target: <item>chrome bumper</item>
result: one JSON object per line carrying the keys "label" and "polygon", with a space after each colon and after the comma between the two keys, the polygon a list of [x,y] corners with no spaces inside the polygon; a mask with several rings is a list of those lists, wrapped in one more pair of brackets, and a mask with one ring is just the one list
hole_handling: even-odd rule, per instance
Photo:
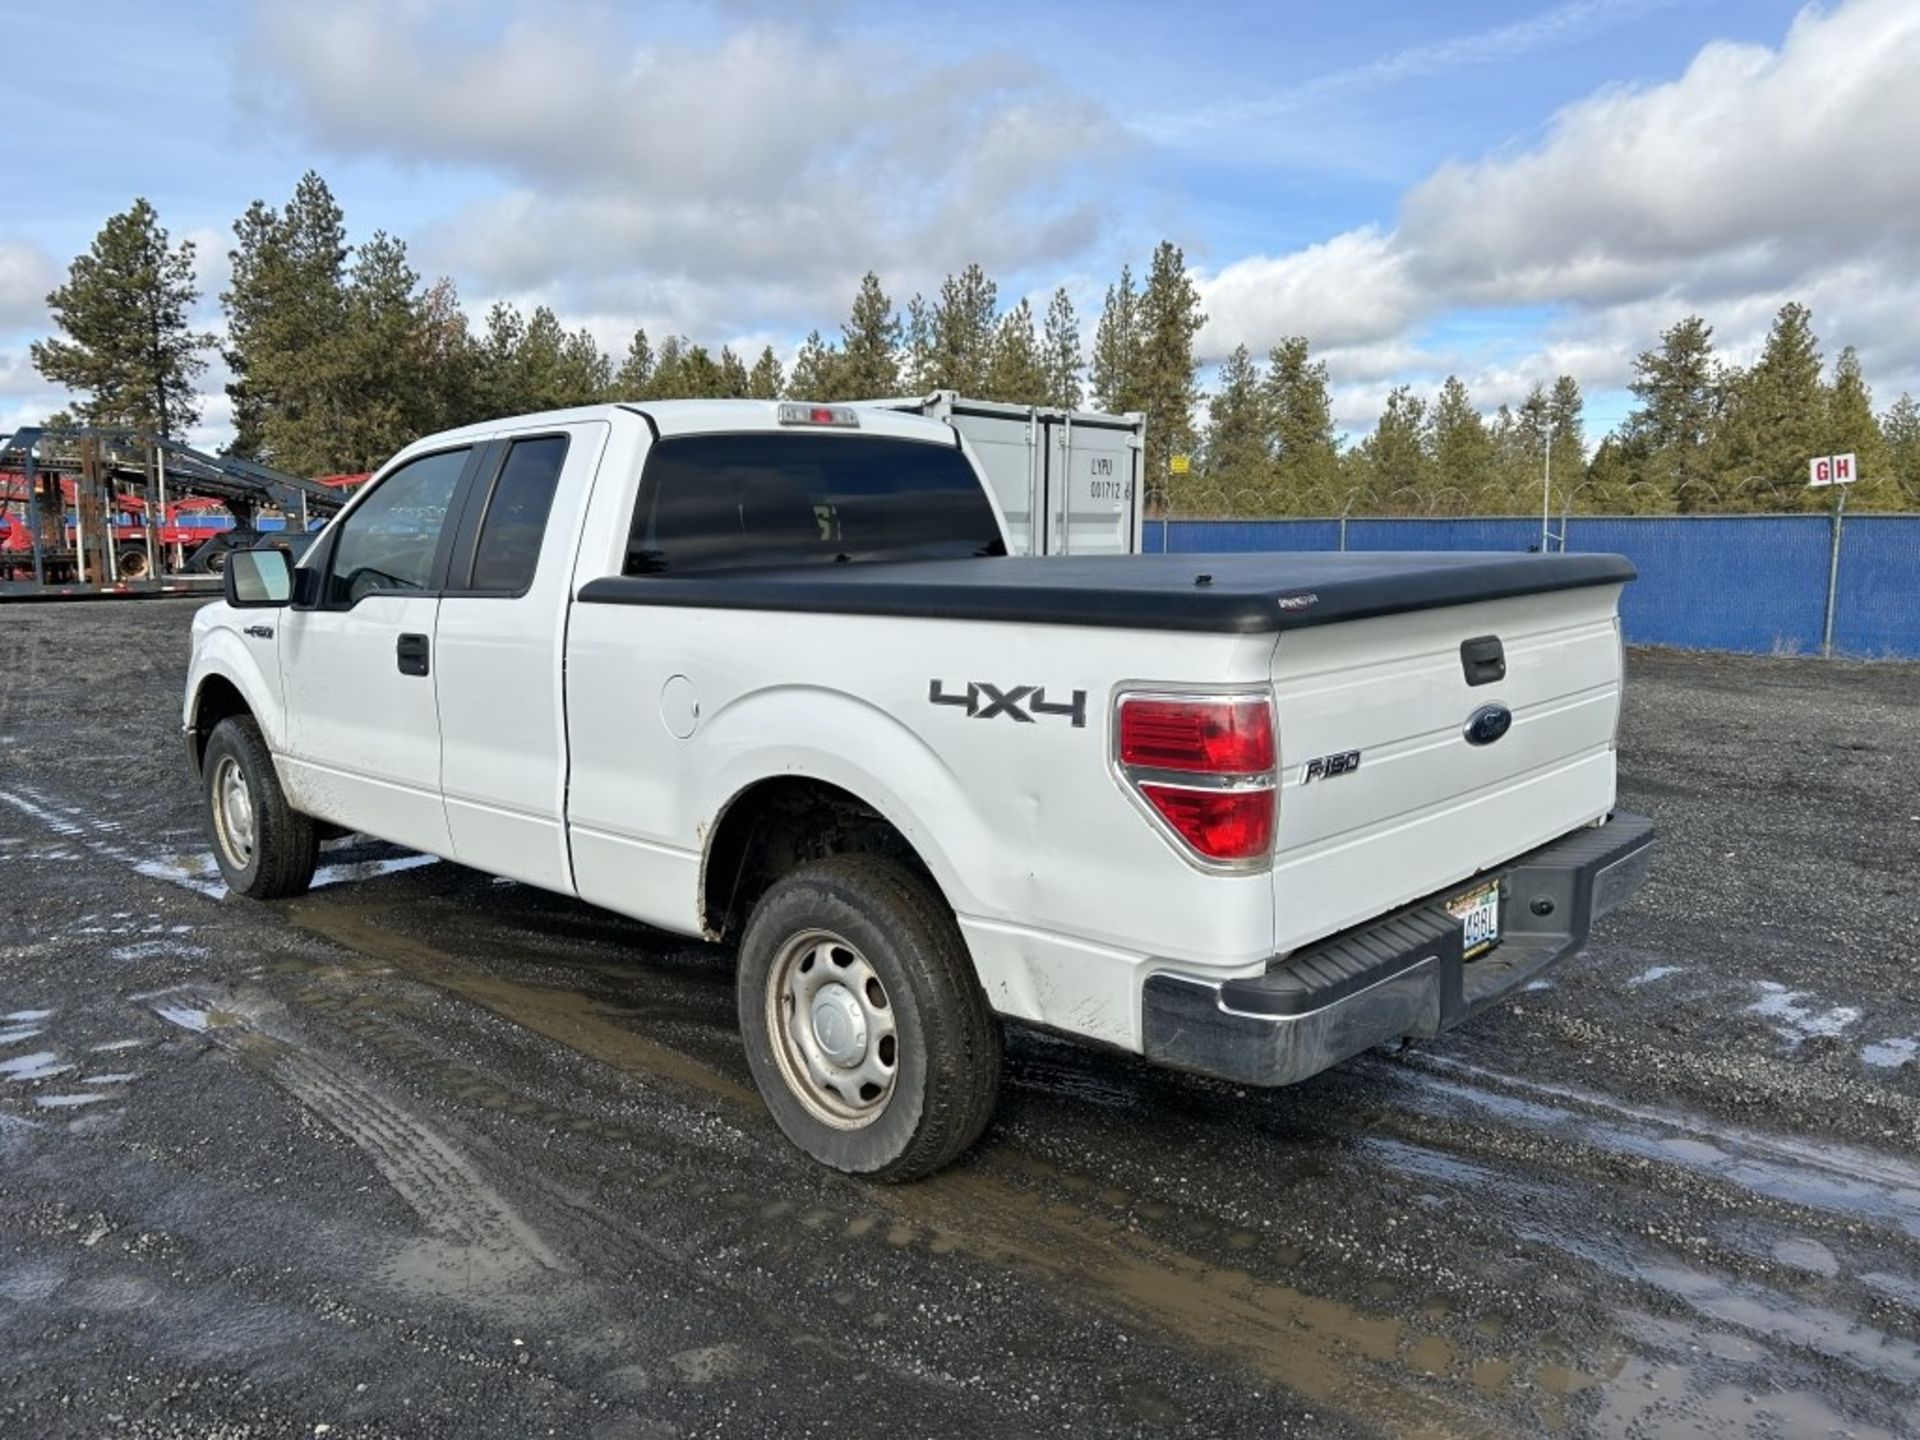
{"label": "chrome bumper", "polygon": [[1648,817],[1618,811],[1603,824],[1574,832],[1490,872],[1501,884],[1501,942],[1491,953],[1465,961],[1461,927],[1443,904],[1467,886],[1456,886],[1393,915],[1290,955],[1257,977],[1214,982],[1169,972],[1151,974],[1143,986],[1143,1053],[1156,1063],[1248,1084],[1274,1086],[1298,1082],[1374,1045],[1403,1037],[1429,1037],[1451,1028],[1584,946],[1593,921],[1629,898],[1645,880],[1656,835]]}

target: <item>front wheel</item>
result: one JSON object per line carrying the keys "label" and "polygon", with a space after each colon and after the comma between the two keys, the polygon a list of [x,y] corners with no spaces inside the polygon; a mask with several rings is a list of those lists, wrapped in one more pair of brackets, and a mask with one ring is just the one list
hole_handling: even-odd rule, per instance
{"label": "front wheel", "polygon": [[219,722],[208,739],[202,769],[215,858],[227,886],[235,892],[257,899],[285,898],[308,890],[317,864],[318,838],[313,820],[291,808],[281,788],[270,751],[254,719],[235,715]]}
{"label": "front wheel", "polygon": [[881,857],[854,854],[806,864],[775,883],[756,905],[743,937],[738,968],[738,1008],[750,1066],[763,1099],[783,1133],[808,1155],[837,1170],[886,1181],[914,1180],[944,1167],[976,1141],[992,1115],[1000,1070],[1001,1032],[979,989],[954,918],[930,885],[912,871]]}

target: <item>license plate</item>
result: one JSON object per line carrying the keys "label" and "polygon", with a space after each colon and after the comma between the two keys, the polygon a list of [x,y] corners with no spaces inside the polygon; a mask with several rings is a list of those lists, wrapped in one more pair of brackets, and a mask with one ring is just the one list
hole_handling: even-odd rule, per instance
{"label": "license plate", "polygon": [[1500,885],[1496,881],[1463,893],[1445,902],[1448,913],[1461,922],[1463,929],[1463,958],[1471,959],[1493,948],[1500,940]]}

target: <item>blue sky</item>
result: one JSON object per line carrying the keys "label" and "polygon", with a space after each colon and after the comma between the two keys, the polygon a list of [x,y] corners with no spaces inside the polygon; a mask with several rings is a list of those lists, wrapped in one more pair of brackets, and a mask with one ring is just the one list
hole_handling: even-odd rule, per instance
{"label": "blue sky", "polygon": [[[1208,358],[1304,332],[1329,362],[1343,425],[1365,427],[1392,383],[1428,388],[1456,370],[1487,409],[1566,368],[1588,386],[1593,436],[1620,418],[1630,357],[1690,309],[1708,316],[1733,359],[1747,358],[1782,299],[1808,299],[1829,350],[1858,343],[1883,404],[1920,381],[1920,169],[1904,158],[1920,128],[1920,5],[1908,0],[1471,0],[1467,3],[989,4],[927,8],[845,3],[618,5],[585,0],[345,0],[326,6],[247,0],[173,6],[17,2],[9,7],[9,54],[84,55],[96,84],[39,86],[0,157],[10,207],[0,215],[0,432],[62,403],[30,370],[24,347],[48,327],[41,297],[106,216],[144,193],[173,232],[197,241],[212,326],[233,218],[255,197],[279,203],[308,166],[327,176],[357,237],[382,228],[406,238],[421,270],[453,275],[474,312],[496,297],[548,304],[617,348],[636,322],[717,343],[790,349],[807,328],[837,325],[860,273],[874,267],[899,302],[972,257],[987,263],[1007,298],[1069,286],[1089,338],[1100,295],[1125,260],[1140,266],[1163,235],[1185,247],[1213,317],[1201,340]],[[202,438],[219,439],[226,413],[214,370]]]}

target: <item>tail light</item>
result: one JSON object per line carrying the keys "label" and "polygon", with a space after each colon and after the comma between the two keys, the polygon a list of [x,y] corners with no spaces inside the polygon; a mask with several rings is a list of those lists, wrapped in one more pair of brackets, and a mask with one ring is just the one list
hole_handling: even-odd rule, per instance
{"label": "tail light", "polygon": [[1270,697],[1251,695],[1121,695],[1116,705],[1115,754],[1119,775],[1159,823],[1195,859],[1206,864],[1242,868],[1259,864],[1272,852],[1276,814],[1274,717]]}

